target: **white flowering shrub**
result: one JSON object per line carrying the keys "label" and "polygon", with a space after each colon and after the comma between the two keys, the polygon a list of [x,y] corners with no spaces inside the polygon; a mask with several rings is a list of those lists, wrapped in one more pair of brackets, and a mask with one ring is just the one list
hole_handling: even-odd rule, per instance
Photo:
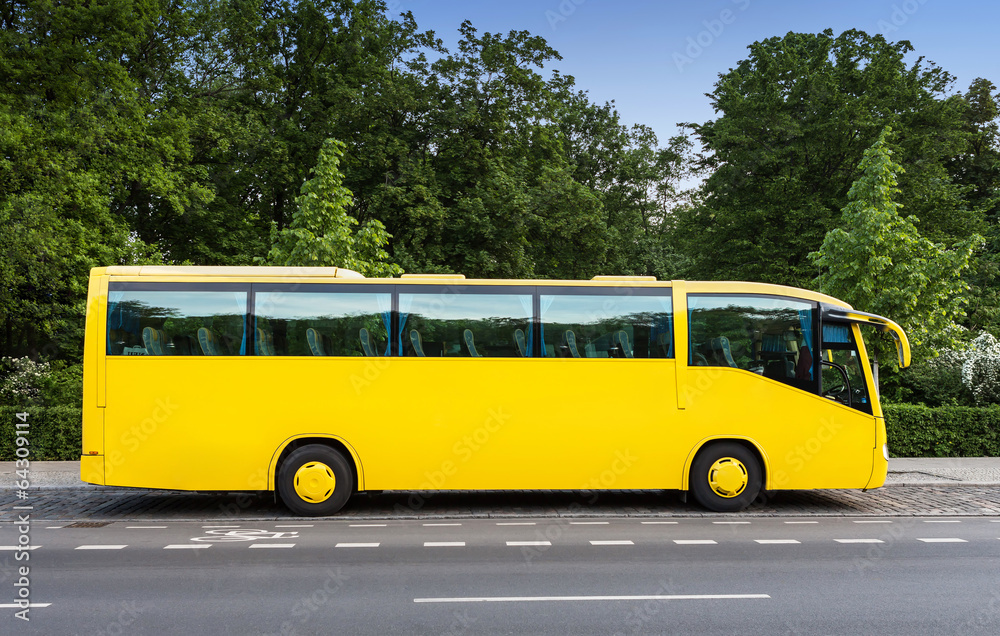
{"label": "white flowering shrub", "polygon": [[964,353],[962,367],[962,381],[972,394],[976,404],[989,404],[1000,403],[1000,342],[992,334],[984,332],[973,341],[970,351]]}
{"label": "white flowering shrub", "polygon": [[4,357],[0,359],[0,367],[2,374],[0,381],[0,404],[15,406],[33,403],[40,398],[43,385],[48,378],[50,371],[50,366],[48,362],[37,363],[27,357],[17,358]]}

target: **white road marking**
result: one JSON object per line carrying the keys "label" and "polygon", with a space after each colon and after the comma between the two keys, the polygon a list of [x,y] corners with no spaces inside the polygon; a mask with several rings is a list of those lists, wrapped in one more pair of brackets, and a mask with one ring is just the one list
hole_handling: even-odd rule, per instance
{"label": "white road marking", "polygon": [[291,543],[254,543],[249,545],[249,548],[292,548],[297,544]]}
{"label": "white road marking", "polygon": [[337,543],[335,547],[340,548],[376,548],[380,546],[381,543],[375,542],[373,543]]}
{"label": "white road marking", "polygon": [[465,547],[466,543],[463,541],[457,541],[453,542],[424,542],[424,547]]}
{"label": "white road marking", "polygon": [[768,545],[773,544],[800,544],[800,541],[792,539],[759,539],[754,541],[757,542],[755,543]]}
{"label": "white road marking", "polygon": [[386,527],[388,524],[350,524],[349,527],[356,528],[360,528],[381,527]]}
{"label": "white road marking", "polygon": [[415,598],[414,603],[459,603],[482,602],[540,602],[563,601],[638,601],[661,600],[722,600],[745,599],[770,599],[770,595],[764,594],[703,594],[699,595],[647,595],[625,596],[548,596],[526,597],[467,597],[445,598]]}
{"label": "white road marking", "polygon": [[629,540],[591,540],[589,544],[596,546],[606,546],[629,545],[634,545],[633,541]]}
{"label": "white road marking", "polygon": [[423,526],[428,527],[444,527],[461,526],[461,523],[424,523]]}
{"label": "white road marking", "polygon": [[749,521],[713,521],[712,523],[715,525],[748,525],[752,523]]}
{"label": "white road marking", "polygon": [[121,545],[101,544],[95,545],[82,545],[75,548],[77,550],[117,550],[124,549],[128,544]]}
{"label": "white road marking", "polygon": [[25,551],[38,549],[43,546],[38,545],[22,546],[5,546],[0,546],[0,551]]}
{"label": "white road marking", "polygon": [[961,520],[923,520],[924,523],[961,523]]}
{"label": "white road marking", "polygon": [[276,525],[275,528],[310,528],[314,527],[314,524],[297,524],[293,525]]}
{"label": "white road marking", "polygon": [[164,549],[201,549],[210,548],[212,544],[171,544],[165,546]]}
{"label": "white road marking", "polygon": [[606,521],[570,521],[568,525],[609,525],[610,522]]}
{"label": "white road marking", "polygon": [[784,521],[785,524],[817,524],[820,522],[816,521]]}
{"label": "white road marking", "polygon": [[[22,606],[15,604],[0,604],[0,609],[24,609]],[[51,606],[51,603],[29,603],[27,607],[30,608],[42,608]]]}
{"label": "white road marking", "polygon": [[536,522],[497,522],[496,525],[499,526],[532,526],[536,525]]}
{"label": "white road marking", "polygon": [[646,525],[676,525],[679,523],[676,521],[642,521],[641,524]]}
{"label": "white road marking", "polygon": [[957,538],[918,538],[918,541],[929,543],[964,543],[969,541],[963,539]]}
{"label": "white road marking", "polygon": [[680,545],[706,545],[717,544],[716,540],[698,539],[691,540],[674,540],[674,543]]}
{"label": "white road marking", "polygon": [[507,541],[506,545],[510,547],[516,547],[539,546],[551,546],[551,541]]}
{"label": "white road marking", "polygon": [[236,528],[240,528],[240,525],[203,525],[202,528],[205,529],[215,529]]}
{"label": "white road marking", "polygon": [[44,529],[61,529],[64,527],[62,526],[48,526]]}
{"label": "white road marking", "polygon": [[893,522],[890,520],[852,520],[853,523],[858,524],[890,524]]}
{"label": "white road marking", "polygon": [[835,541],[839,543],[850,544],[863,544],[884,543],[884,541],[880,539],[835,539]]}
{"label": "white road marking", "polygon": [[165,529],[168,527],[166,526],[126,526],[126,529]]}

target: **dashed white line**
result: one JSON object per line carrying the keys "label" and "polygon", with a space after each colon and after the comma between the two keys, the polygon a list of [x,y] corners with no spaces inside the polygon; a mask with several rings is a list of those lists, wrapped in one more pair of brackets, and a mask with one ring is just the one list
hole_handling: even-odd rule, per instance
{"label": "dashed white line", "polygon": [[165,529],[168,527],[164,525],[165,526],[126,526],[126,529]]}
{"label": "dashed white line", "polygon": [[[24,606],[16,604],[0,604],[0,609],[24,609]],[[26,606],[29,608],[43,608],[51,606],[51,603],[30,603]]]}
{"label": "dashed white line", "polygon": [[679,523],[676,521],[642,521],[641,524],[644,525],[676,525]]}
{"label": "dashed white line", "polygon": [[510,547],[518,547],[541,546],[551,546],[551,541],[507,541],[506,545]]}
{"label": "dashed white line", "polygon": [[497,522],[496,525],[499,526],[532,526],[537,525],[536,522]]}
{"label": "dashed white line", "polygon": [[77,550],[117,550],[124,549],[128,544],[117,545],[107,544],[97,544],[95,545],[82,545],[75,548]]}
{"label": "dashed white line", "polygon": [[203,525],[202,528],[205,529],[221,529],[236,528],[240,528],[240,525]]}
{"label": "dashed white line", "polygon": [[467,542],[461,541],[456,541],[454,542],[424,542],[424,547],[465,547]]}
{"label": "dashed white line", "polygon": [[296,545],[293,543],[254,543],[250,545],[249,544],[249,548],[261,548],[265,549],[276,548],[292,548]]}
{"label": "dashed white line", "polygon": [[575,602],[588,601],[644,601],[661,600],[665,601],[674,600],[723,600],[746,599],[770,599],[770,595],[764,594],[701,594],[697,595],[646,595],[624,596],[548,596],[526,597],[466,597],[444,598],[415,598],[414,603],[465,603],[488,602],[540,602],[571,601]]}
{"label": "dashed white line", "polygon": [[633,541],[629,540],[591,540],[590,544],[594,546],[613,546],[630,545],[634,545]]}
{"label": "dashed white line", "polygon": [[310,528],[314,527],[314,524],[297,524],[293,525],[276,525],[275,528]]}
{"label": "dashed white line", "polygon": [[754,541],[759,544],[763,544],[767,545],[772,544],[800,544],[800,541],[792,539],[758,539]]}
{"label": "dashed white line", "polygon": [[717,525],[748,525],[752,523],[749,521],[713,521],[712,524]]}
{"label": "dashed white line", "polygon": [[361,528],[382,527],[387,527],[387,524],[350,524],[349,527],[356,528]]}
{"label": "dashed white line", "polygon": [[354,543],[347,542],[343,543],[337,543],[335,547],[340,548],[376,548],[380,546],[380,543],[376,542],[370,543]]}
{"label": "dashed white line", "polygon": [[694,539],[690,540],[674,540],[674,543],[680,545],[708,545],[717,544],[716,540],[698,539]]}
{"label": "dashed white line", "polygon": [[164,549],[203,549],[210,548],[212,544],[169,544],[164,547]]}
{"label": "dashed white line", "polygon": [[570,521],[568,525],[609,525],[610,522],[606,521]]}
{"label": "dashed white line", "polygon": [[863,544],[884,543],[884,541],[880,539],[835,539],[836,542],[846,544]]}
{"label": "dashed white line", "polygon": [[924,523],[961,523],[961,520],[923,520]]}
{"label": "dashed white line", "polygon": [[858,524],[890,524],[893,522],[890,520],[852,520],[853,523]]}
{"label": "dashed white line", "polygon": [[918,542],[919,541],[927,543],[965,543],[969,541],[959,538],[918,538]]}
{"label": "dashed white line", "polygon": [[789,524],[817,524],[820,522],[816,521],[785,521],[782,523]]}
{"label": "dashed white line", "polygon": [[65,526],[48,526],[44,529],[61,529]]}
{"label": "dashed white line", "polygon": [[15,545],[11,546],[2,545],[4,546],[0,546],[0,551],[21,551],[34,550],[38,549],[43,546],[38,545],[24,546]]}
{"label": "dashed white line", "polygon": [[424,523],[423,526],[426,527],[444,527],[461,526],[461,523]]}

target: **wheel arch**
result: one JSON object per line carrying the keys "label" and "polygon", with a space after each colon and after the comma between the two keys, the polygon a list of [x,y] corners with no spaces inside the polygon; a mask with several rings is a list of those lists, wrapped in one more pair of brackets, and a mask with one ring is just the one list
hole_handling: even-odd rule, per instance
{"label": "wheel arch", "polygon": [[303,434],[290,437],[283,441],[273,454],[268,471],[268,490],[276,491],[276,477],[282,463],[289,454],[298,448],[311,444],[325,445],[341,453],[348,459],[354,479],[355,488],[354,492],[364,491],[364,475],[361,460],[355,449],[345,440],[337,436],[310,434]]}
{"label": "wheel arch", "polygon": [[692,448],[685,460],[682,471],[681,480],[681,491],[688,491],[690,487],[690,475],[692,466],[696,458],[701,451],[710,445],[721,442],[735,442],[745,447],[751,452],[755,454],[761,465],[762,475],[762,488],[767,491],[770,487],[770,477],[771,473],[768,456],[759,443],[749,437],[728,435],[719,435],[704,438]]}

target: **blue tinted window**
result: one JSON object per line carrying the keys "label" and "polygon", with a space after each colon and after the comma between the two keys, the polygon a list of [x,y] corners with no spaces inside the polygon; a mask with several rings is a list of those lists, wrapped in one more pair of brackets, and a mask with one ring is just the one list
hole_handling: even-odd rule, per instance
{"label": "blue tinted window", "polygon": [[113,355],[244,355],[247,351],[246,327],[247,313],[247,293],[242,291],[142,290],[112,290],[108,294],[108,334],[107,353]]}
{"label": "blue tinted window", "polygon": [[465,288],[459,291],[452,289],[439,293],[399,293],[399,327],[397,334],[401,354],[405,356],[446,357],[531,357],[531,332],[532,298],[531,294],[504,294]]}
{"label": "blue tinted window", "polygon": [[391,314],[391,293],[378,293],[271,291],[255,293],[254,313],[255,317],[254,346],[256,355],[301,356],[374,356],[387,355],[388,331]]}
{"label": "blue tinted window", "polygon": [[662,295],[632,295],[634,290],[625,289],[615,293],[577,293],[541,294],[542,355],[548,357],[612,358],[673,358],[671,289],[662,289]]}

